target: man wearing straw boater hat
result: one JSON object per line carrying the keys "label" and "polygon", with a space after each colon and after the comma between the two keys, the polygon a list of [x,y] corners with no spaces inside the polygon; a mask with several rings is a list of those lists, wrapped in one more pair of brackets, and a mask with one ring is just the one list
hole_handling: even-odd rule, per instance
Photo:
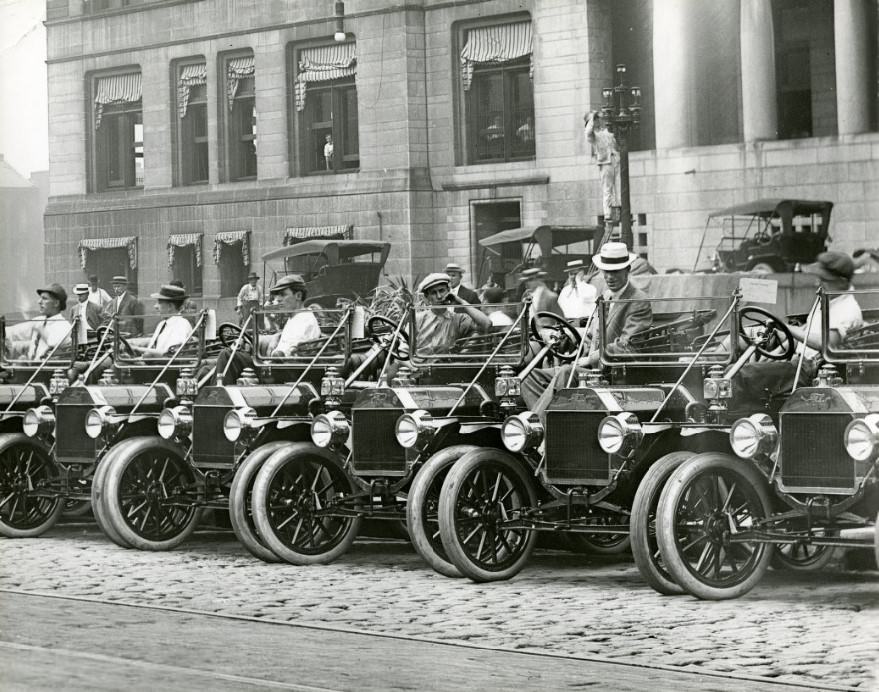
{"label": "man wearing straw boater hat", "polygon": [[449,289],[450,287],[450,293],[461,298],[466,302],[472,304],[479,304],[480,300],[476,291],[462,284],[464,270],[458,263],[450,262],[445,266],[444,273],[450,277]]}
{"label": "man wearing straw boater hat", "polygon": [[567,279],[566,285],[560,291],[558,302],[566,318],[574,320],[585,320],[591,316],[595,308],[595,302],[597,298],[597,289],[586,281],[586,268],[582,259],[576,259],[568,262],[565,268]]}
{"label": "man wearing straw boater hat", "polygon": [[[593,264],[602,272],[607,288],[602,298],[609,303],[605,313],[605,325],[603,330],[599,330],[599,319],[593,319],[590,332],[591,340],[588,353],[585,357],[580,358],[576,365],[581,368],[592,368],[600,366],[600,344],[602,333],[607,343],[605,347],[608,353],[627,353],[632,351],[629,341],[633,335],[650,327],[652,320],[652,311],[646,294],[629,282],[630,268],[636,256],[628,251],[627,245],[620,242],[609,242],[602,246],[599,255],[593,257]],[[522,396],[531,409],[540,413],[546,408],[558,383],[558,387],[564,387],[567,382],[571,365],[555,369],[536,369],[522,384]]]}
{"label": "man wearing straw boater hat", "polygon": [[94,330],[101,324],[102,318],[102,310],[94,303],[90,299],[90,294],[89,285],[85,283],[80,283],[73,286],[73,293],[78,299],[77,303],[69,307],[67,317],[71,322],[78,316],[88,325],[88,329]]}

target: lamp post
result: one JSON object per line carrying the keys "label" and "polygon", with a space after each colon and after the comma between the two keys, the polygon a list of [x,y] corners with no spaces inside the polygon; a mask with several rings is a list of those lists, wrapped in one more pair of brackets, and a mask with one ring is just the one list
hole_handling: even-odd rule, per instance
{"label": "lamp post", "polygon": [[629,185],[628,146],[628,132],[639,125],[641,108],[640,103],[641,92],[639,87],[625,85],[626,66],[618,63],[616,70],[618,82],[615,86],[602,89],[603,105],[600,112],[601,117],[610,127],[615,137],[619,151],[620,163],[621,239],[631,251],[633,245],[633,240]]}

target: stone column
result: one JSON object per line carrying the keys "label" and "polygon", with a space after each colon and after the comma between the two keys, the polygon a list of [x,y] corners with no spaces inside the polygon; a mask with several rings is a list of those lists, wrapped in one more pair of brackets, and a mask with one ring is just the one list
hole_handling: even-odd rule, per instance
{"label": "stone column", "polygon": [[691,73],[689,53],[691,43],[688,39],[688,16],[689,0],[665,0],[653,3],[653,46],[656,149],[664,149],[690,146],[692,142]]}
{"label": "stone column", "polygon": [[764,0],[741,0],[740,21],[742,99],[744,141],[748,142],[759,140],[776,139],[778,133],[774,30],[771,3]]}
{"label": "stone column", "polygon": [[869,79],[868,16],[865,0],[834,0],[834,31],[838,134],[854,134],[869,131],[870,127]]}

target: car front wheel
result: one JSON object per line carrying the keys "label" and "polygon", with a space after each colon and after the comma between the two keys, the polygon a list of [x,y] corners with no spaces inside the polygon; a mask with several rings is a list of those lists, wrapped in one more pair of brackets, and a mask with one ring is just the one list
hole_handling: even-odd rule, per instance
{"label": "car front wheel", "polygon": [[0,435],[0,535],[11,538],[23,538],[39,536],[51,528],[57,521],[63,509],[62,498],[39,494],[46,491],[46,487],[57,475],[55,464],[44,446],[23,434],[10,433]]}

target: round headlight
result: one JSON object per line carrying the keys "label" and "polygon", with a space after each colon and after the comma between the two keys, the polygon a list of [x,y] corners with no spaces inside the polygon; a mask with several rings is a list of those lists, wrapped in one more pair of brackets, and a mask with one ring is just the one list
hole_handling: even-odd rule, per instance
{"label": "round headlight", "polygon": [[157,423],[157,431],[160,437],[164,439],[171,439],[177,435],[186,435],[191,429],[192,415],[186,406],[178,406],[168,409],[163,409],[158,418]]}
{"label": "round headlight", "polygon": [[737,420],[731,426],[729,435],[730,445],[736,455],[744,459],[751,459],[758,455],[765,455],[771,453],[775,448],[778,436],[777,431],[770,417],[765,414],[755,414],[749,417]]}
{"label": "round headlight", "polygon": [[25,413],[22,424],[22,429],[25,435],[29,437],[34,437],[42,433],[46,433],[54,425],[55,419],[52,409],[46,405],[30,409]]}
{"label": "round headlight", "polygon": [[397,421],[395,428],[395,436],[399,445],[407,449],[425,445],[433,434],[432,417],[428,411],[418,410],[412,413],[403,414]]}
{"label": "round headlight", "polygon": [[256,417],[256,411],[248,407],[242,407],[228,412],[224,418],[223,425],[223,431],[227,441],[234,442],[240,438],[242,431],[246,428],[250,427],[252,419]]}
{"label": "round headlight", "polygon": [[343,444],[347,441],[350,429],[347,419],[343,413],[339,411],[330,411],[330,412],[316,416],[312,422],[311,427],[311,434],[312,442],[317,446],[323,448]]}
{"label": "round headlight", "polygon": [[636,415],[628,412],[623,412],[615,415],[608,416],[601,421],[597,429],[598,444],[605,453],[617,455],[627,458],[632,456],[643,438],[643,431]]}
{"label": "round headlight", "polygon": [[879,414],[871,414],[863,418],[854,420],[849,423],[844,434],[844,440],[846,451],[853,460],[861,462],[869,461],[874,458],[879,450]]}
{"label": "round headlight", "polygon": [[504,445],[510,452],[519,452],[538,446],[542,442],[544,430],[537,414],[527,411],[516,415],[508,417],[504,422],[501,428],[501,437]]}
{"label": "round headlight", "polygon": [[115,408],[108,406],[103,406],[99,408],[94,408],[89,411],[85,420],[85,431],[88,437],[96,440],[112,422],[112,418],[116,416]]}

